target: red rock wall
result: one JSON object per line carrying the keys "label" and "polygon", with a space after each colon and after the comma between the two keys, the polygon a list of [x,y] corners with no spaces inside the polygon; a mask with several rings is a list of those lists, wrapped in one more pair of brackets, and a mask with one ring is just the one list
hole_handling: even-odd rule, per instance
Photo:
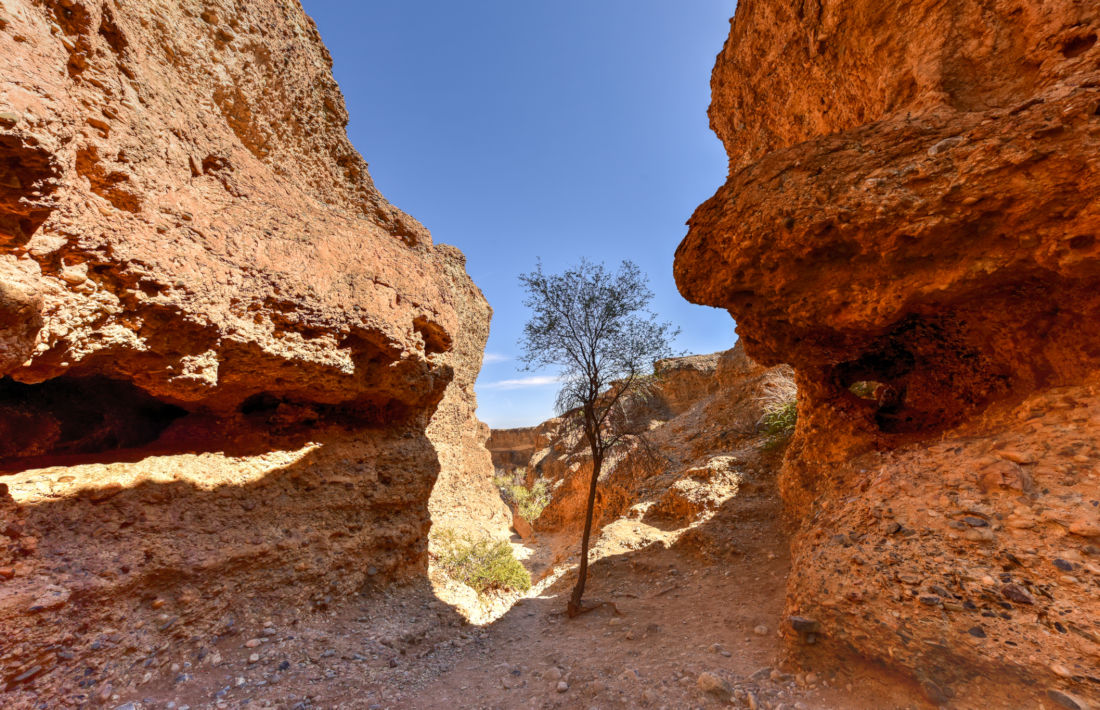
{"label": "red rock wall", "polygon": [[426,574],[430,492],[441,469],[454,488],[469,484],[473,502],[488,484],[489,468],[472,392],[488,327],[489,307],[468,277],[459,251],[433,242],[423,226],[384,201],[344,132],[348,116],[316,28],[295,0],[149,3],[135,0],[12,0],[0,5],[0,382],[0,483],[0,689],[5,707],[43,698],[81,704],[108,688],[135,684],[166,642],[207,657],[203,645],[280,608],[310,613],[369,583]]}
{"label": "red rock wall", "polygon": [[427,356],[448,350],[460,317],[445,274],[456,255],[434,247],[422,226],[384,202],[344,133],[347,116],[314,25],[295,3],[148,5],[144,3],[63,2],[11,3],[2,33],[5,67],[2,140],[8,197],[3,200],[4,281],[17,284],[42,302],[32,358],[6,367],[4,373],[28,384],[64,375],[95,373],[130,381],[167,402],[226,413],[257,393],[317,403],[421,409],[437,401],[447,380],[444,367]]}
{"label": "red rock wall", "polygon": [[[1100,10],[1094,2],[795,2],[743,0],[713,72],[711,122],[730,154],[730,179],[695,214],[675,259],[676,282],[688,300],[728,308],[749,354],[764,363],[789,362],[799,373],[799,428],[787,457],[781,486],[790,511],[801,519],[788,610],[813,620],[815,644],[800,651],[854,654],[906,672],[936,701],[960,706],[1074,701],[1096,696],[1097,538],[1095,501],[1100,495],[1092,446],[1100,339],[1088,325],[1100,315],[1100,43]],[[874,396],[859,396],[850,387],[868,381],[877,386]]]}
{"label": "red rock wall", "polygon": [[535,452],[548,447],[561,422],[559,418],[552,418],[534,427],[527,427],[491,430],[490,436],[486,444],[490,452],[494,468],[508,475],[513,475],[518,468],[526,469]]}

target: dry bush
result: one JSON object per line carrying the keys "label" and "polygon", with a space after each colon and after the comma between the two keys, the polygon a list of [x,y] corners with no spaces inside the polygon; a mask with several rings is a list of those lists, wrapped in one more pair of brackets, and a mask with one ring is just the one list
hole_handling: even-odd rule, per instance
{"label": "dry bush", "polygon": [[795,382],[793,369],[785,365],[768,370],[760,386],[760,393],[755,400],[763,412],[757,423],[758,428],[767,435],[766,448],[772,448],[782,445],[793,433],[797,419],[797,387]]}
{"label": "dry bush", "polygon": [[[532,486],[528,487],[521,483],[515,483],[510,476],[494,476],[494,482],[506,503],[515,507],[516,511],[528,522],[532,522],[538,518],[550,501],[552,493],[547,482],[541,479],[536,479]],[[517,469],[518,472],[525,469]]]}

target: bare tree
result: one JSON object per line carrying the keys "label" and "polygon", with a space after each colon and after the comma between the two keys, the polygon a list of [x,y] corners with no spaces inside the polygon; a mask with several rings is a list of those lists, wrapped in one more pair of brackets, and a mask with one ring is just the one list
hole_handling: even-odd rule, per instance
{"label": "bare tree", "polygon": [[672,355],[671,344],[679,331],[647,309],[653,296],[646,278],[635,264],[624,260],[616,273],[582,259],[579,264],[560,274],[545,274],[539,262],[535,271],[519,276],[528,296],[523,304],[533,310],[524,330],[522,360],[529,370],[551,366],[559,368],[563,385],[558,398],[559,412],[578,411],[583,421],[583,430],[593,462],[588,495],[578,578],[566,611],[571,618],[587,610],[582,607],[588,564],[588,553],[598,480],[608,453],[630,433],[622,423],[630,418],[624,405],[645,388],[655,360]]}

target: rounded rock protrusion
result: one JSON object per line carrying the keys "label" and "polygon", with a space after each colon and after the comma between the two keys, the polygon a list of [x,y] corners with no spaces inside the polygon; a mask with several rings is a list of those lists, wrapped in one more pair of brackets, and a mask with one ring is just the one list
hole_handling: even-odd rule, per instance
{"label": "rounded rock protrusion", "polygon": [[43,325],[43,300],[40,294],[26,286],[15,282],[0,280],[0,375],[5,375],[18,367],[33,354],[36,337]]}

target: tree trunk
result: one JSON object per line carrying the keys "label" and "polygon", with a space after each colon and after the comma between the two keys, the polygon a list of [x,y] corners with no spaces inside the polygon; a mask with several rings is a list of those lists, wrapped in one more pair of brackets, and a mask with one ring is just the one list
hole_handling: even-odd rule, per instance
{"label": "tree trunk", "polygon": [[571,618],[583,612],[582,601],[586,580],[588,564],[588,554],[598,480],[602,467],[602,458],[599,454],[596,442],[590,438],[590,445],[593,458],[593,467],[587,501],[585,522],[582,539],[580,563],[577,582],[573,590],[571,598],[567,606],[567,615]]}

